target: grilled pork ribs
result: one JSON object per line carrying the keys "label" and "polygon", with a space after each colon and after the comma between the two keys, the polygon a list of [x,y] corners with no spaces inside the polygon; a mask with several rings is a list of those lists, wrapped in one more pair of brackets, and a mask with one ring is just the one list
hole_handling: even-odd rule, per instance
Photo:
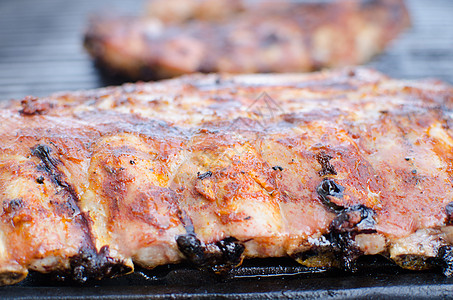
{"label": "grilled pork ribs", "polygon": [[452,272],[453,218],[453,117],[453,88],[440,82],[393,80],[373,70],[358,68],[328,71],[310,74],[218,75],[191,75],[161,82],[132,84],[89,91],[62,93],[44,98],[27,97],[21,100],[1,103],[0,116],[0,278],[1,284],[13,284],[23,279],[29,270],[54,273],[81,281],[125,274],[133,271],[135,264],[148,268],[188,260],[197,266],[219,272],[240,265],[244,258],[288,256],[309,267],[335,267],[354,271],[356,259],[362,255],[383,255],[404,268],[419,270],[440,266],[448,276]]}

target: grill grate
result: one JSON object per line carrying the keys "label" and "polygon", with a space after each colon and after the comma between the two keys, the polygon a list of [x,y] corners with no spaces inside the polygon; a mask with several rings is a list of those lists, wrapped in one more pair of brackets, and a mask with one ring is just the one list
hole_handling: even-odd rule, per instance
{"label": "grill grate", "polygon": [[[143,0],[80,0],[76,1],[62,0],[2,0],[0,6],[0,99],[20,98],[26,95],[44,96],[56,91],[65,90],[90,89],[104,86],[109,83],[100,76],[82,47],[82,33],[89,14],[95,12],[115,7],[116,11],[137,14],[143,5]],[[413,20],[413,27],[395,41],[385,54],[379,56],[368,65],[397,78],[416,78],[433,77],[453,83],[453,14],[453,0],[407,0]]]}
{"label": "grill grate", "polygon": [[56,91],[98,88],[105,85],[82,46],[83,30],[88,17],[91,13],[115,7],[117,12],[137,13],[142,4],[142,0],[130,0],[126,1],[116,0],[80,0],[76,1],[54,0],[5,0],[0,2],[0,99],[20,98],[26,95],[44,96]]}

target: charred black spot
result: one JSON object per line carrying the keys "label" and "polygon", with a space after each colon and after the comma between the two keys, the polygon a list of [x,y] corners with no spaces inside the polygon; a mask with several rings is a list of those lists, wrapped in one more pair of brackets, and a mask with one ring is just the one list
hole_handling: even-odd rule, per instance
{"label": "charred black spot", "polygon": [[53,158],[50,154],[52,152],[51,148],[46,145],[38,145],[32,149],[32,155],[38,157],[42,161],[42,165],[38,168],[41,170],[49,174],[54,180],[57,184],[63,187],[68,187],[68,185],[62,180],[61,175],[57,168],[58,162],[57,160]]}
{"label": "charred black spot", "polygon": [[[38,145],[32,149],[31,154],[39,158],[43,163],[37,168],[41,171],[48,173],[52,179],[53,183],[61,187],[70,194],[73,201],[78,201],[78,197],[73,187],[64,180],[64,174],[59,170],[57,166],[60,162],[51,156],[52,149],[46,145]],[[39,183],[38,178],[37,181]]]}
{"label": "charred black spot", "polygon": [[332,179],[328,178],[324,178],[317,188],[317,192],[324,204],[329,207],[337,211],[342,209],[344,208],[330,201],[329,197],[341,198],[343,197],[344,187],[338,184]]}
{"label": "charred black spot", "polygon": [[241,263],[242,259],[242,255],[245,249],[244,245],[235,238],[233,237],[228,237],[216,243],[216,244],[222,252],[223,256],[224,263],[235,266]]}
{"label": "charred black spot", "polygon": [[453,275],[453,246],[448,245],[450,246],[443,246],[439,248],[437,256],[438,265],[442,268],[442,271],[445,276],[450,277]]}
{"label": "charred black spot", "polygon": [[21,198],[15,198],[17,199],[8,200],[10,201],[6,200],[3,203],[3,209],[4,213],[11,213],[19,210],[24,207],[25,204]]}
{"label": "charred black spot", "polygon": [[132,271],[130,267],[126,266],[122,263],[110,257],[108,246],[103,246],[97,254],[95,251],[89,249],[81,250],[78,255],[70,259],[71,273],[71,279],[82,283],[92,279],[100,279],[128,273]]}
{"label": "charred black spot", "polygon": [[355,232],[341,232],[333,231],[328,234],[326,238],[330,241],[332,249],[336,258],[342,269],[353,272],[357,271],[357,267],[355,262],[363,253],[354,245],[353,241],[356,234]]}
{"label": "charred black spot", "polygon": [[453,225],[453,202],[451,202],[447,204],[445,208],[446,216],[447,214],[446,223],[448,225]]}
{"label": "charred black spot", "polygon": [[337,173],[334,168],[330,161],[333,157],[327,154],[323,151],[322,151],[315,156],[319,164],[320,164],[322,168],[323,169],[317,173],[321,176],[332,175],[337,175]]}
{"label": "charred black spot", "polygon": [[197,172],[197,175],[198,179],[202,180],[208,178],[212,176],[212,172],[211,171],[207,171],[209,172],[203,173]]}
{"label": "charred black spot", "polygon": [[376,222],[374,218],[375,213],[372,209],[362,205],[356,205],[347,208],[338,213],[337,217],[332,222],[330,225],[330,231],[326,238],[330,243],[334,253],[343,269],[355,272],[357,269],[355,262],[363,253],[354,245],[354,237],[359,233],[374,233],[377,231],[374,229]]}
{"label": "charred black spot", "polygon": [[204,252],[204,247],[199,239],[193,234],[184,234],[186,235],[181,235],[176,238],[177,245],[179,250],[185,255],[188,260],[198,266],[202,266],[206,264],[206,260]]}
{"label": "charred black spot", "polygon": [[374,228],[377,222],[374,220],[375,212],[371,209],[363,205],[357,205],[355,206],[349,207],[340,212],[330,225],[330,229],[334,231],[343,232],[357,231],[370,233],[375,232]]}
{"label": "charred black spot", "polygon": [[280,166],[273,166],[272,169],[274,170],[283,171],[283,168]]}
{"label": "charred black spot", "polygon": [[38,157],[44,164],[47,169],[52,170],[56,168],[57,161],[56,161],[49,155],[52,151],[50,147],[46,145],[38,145],[32,149],[32,155]]}
{"label": "charred black spot", "polygon": [[332,179],[327,178],[322,181],[317,190],[320,195],[325,196],[330,196],[337,197],[341,198],[343,195],[344,187],[338,184]]}
{"label": "charred black spot", "polygon": [[199,268],[205,270],[212,271],[219,274],[224,273],[242,262],[242,255],[245,249],[244,245],[234,237],[228,237],[210,246],[212,249],[216,248],[217,250],[213,252],[207,250],[207,249],[196,236],[194,233],[186,233],[188,234],[178,236],[176,240],[179,249],[189,261]]}
{"label": "charred black spot", "polygon": [[44,182],[44,177],[43,176],[39,176],[36,180],[37,183],[39,184],[43,184]]}

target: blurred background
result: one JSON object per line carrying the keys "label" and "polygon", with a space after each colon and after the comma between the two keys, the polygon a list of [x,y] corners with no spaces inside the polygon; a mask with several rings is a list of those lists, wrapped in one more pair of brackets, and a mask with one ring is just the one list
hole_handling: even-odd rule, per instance
{"label": "blurred background", "polygon": [[[100,75],[82,45],[83,35],[87,21],[90,15],[97,12],[115,12],[132,15],[140,14],[144,6],[143,0],[26,0],[0,0],[0,100],[23,97],[27,95],[44,96],[54,92],[96,88],[119,83]],[[376,57],[367,65],[396,78],[437,78],[453,84],[453,0],[406,0],[412,19],[412,27],[398,37],[384,53]]]}

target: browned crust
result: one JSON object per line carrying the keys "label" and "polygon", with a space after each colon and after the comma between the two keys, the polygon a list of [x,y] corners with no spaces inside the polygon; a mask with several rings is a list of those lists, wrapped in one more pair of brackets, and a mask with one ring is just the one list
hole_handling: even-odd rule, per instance
{"label": "browned crust", "polygon": [[47,107],[39,113],[23,114],[24,109],[31,106],[28,101],[12,101],[2,104],[0,115],[0,271],[4,285],[22,279],[27,269],[67,273],[80,281],[131,272],[135,263],[150,268],[187,259],[199,267],[211,267],[217,272],[239,265],[243,258],[290,256],[307,266],[324,267],[335,266],[354,271],[354,260],[362,254],[381,254],[389,257],[406,268],[421,269],[440,264],[448,276],[453,270],[453,231],[451,225],[453,190],[453,135],[452,128],[453,88],[440,82],[428,81],[413,82],[393,80],[374,71],[363,69],[344,69],[310,74],[271,74],[234,76],[210,75],[192,75],[173,80],[62,94],[32,100],[35,107]]}
{"label": "browned crust", "polygon": [[[117,18],[97,17],[91,21],[85,35],[85,47],[101,67],[114,73],[134,79],[155,79],[166,78],[193,72],[222,72],[237,73],[272,72],[295,72],[315,70],[319,68],[363,64],[381,51],[409,25],[409,17],[403,0],[349,1],[345,0],[318,4],[281,2],[247,7],[239,14],[234,14],[240,8],[232,9],[232,13],[226,13],[227,20],[218,16],[213,21],[208,9],[204,17],[196,15],[190,20],[173,20],[169,23],[163,23],[160,19],[146,18]],[[229,3],[233,8],[239,5],[234,1]],[[156,5],[164,6],[166,2],[158,1]],[[153,16],[164,17],[157,11]]]}

